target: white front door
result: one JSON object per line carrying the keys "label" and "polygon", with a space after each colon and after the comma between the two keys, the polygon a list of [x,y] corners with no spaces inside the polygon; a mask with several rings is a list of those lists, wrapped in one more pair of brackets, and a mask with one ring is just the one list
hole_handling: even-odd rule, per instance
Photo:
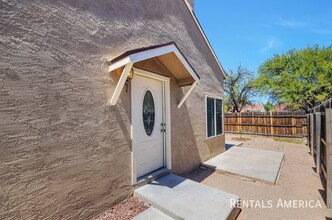
{"label": "white front door", "polygon": [[135,74],[132,80],[132,114],[133,144],[134,151],[133,160],[135,169],[134,171],[136,178],[158,169],[164,166],[164,100],[163,81],[140,75]]}

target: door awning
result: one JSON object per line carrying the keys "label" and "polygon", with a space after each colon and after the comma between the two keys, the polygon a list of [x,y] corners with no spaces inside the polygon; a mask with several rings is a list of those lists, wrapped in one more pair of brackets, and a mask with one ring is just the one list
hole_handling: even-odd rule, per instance
{"label": "door awning", "polygon": [[180,87],[187,86],[191,86],[191,87],[178,104],[178,107],[180,107],[196,85],[198,84],[200,79],[199,75],[198,75],[173,41],[171,43],[160,45],[128,51],[121,55],[110,61],[109,62],[109,72],[117,71],[121,70],[121,74],[118,82],[110,101],[110,105],[115,105],[120,95],[122,90],[134,64],[143,61],[151,59],[156,60],[169,70],[172,74]]}

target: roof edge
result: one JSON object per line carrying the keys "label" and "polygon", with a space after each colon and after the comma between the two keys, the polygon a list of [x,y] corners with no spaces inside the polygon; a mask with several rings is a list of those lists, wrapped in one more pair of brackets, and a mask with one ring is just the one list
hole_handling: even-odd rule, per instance
{"label": "roof edge", "polygon": [[197,18],[191,8],[187,0],[183,0],[188,10],[196,24],[196,25],[198,28],[206,43],[210,50],[218,65],[222,71],[225,80],[227,78],[226,75],[226,73],[220,62],[213,49],[202,28]]}
{"label": "roof edge", "polygon": [[178,47],[175,42],[170,42],[165,44],[152,46],[128,51],[117,57],[109,61],[109,72],[111,72],[118,68],[122,67],[128,64],[129,63],[133,63],[131,64],[155,57],[170,53],[174,53],[175,55],[180,61],[184,67],[188,72],[194,79],[197,83],[200,79],[200,77],[195,70],[181,51]]}

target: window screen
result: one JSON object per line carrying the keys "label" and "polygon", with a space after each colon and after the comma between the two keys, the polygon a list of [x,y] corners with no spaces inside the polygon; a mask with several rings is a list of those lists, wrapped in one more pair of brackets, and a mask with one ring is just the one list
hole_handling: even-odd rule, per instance
{"label": "window screen", "polygon": [[216,133],[217,135],[222,134],[222,100],[218,99],[215,99],[216,103]]}
{"label": "window screen", "polygon": [[207,98],[207,129],[208,137],[216,135],[215,134],[215,125],[214,121],[215,121],[214,103],[214,99],[210,98]]}
{"label": "window screen", "polygon": [[207,137],[211,137],[222,134],[223,132],[223,104],[221,99],[219,99],[207,97],[206,101],[207,117]]}

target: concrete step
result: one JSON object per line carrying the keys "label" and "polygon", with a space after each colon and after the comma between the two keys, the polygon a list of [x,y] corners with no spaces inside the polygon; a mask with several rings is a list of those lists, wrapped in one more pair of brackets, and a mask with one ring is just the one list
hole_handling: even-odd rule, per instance
{"label": "concrete step", "polygon": [[160,211],[153,207],[151,207],[149,208],[132,219],[135,220],[174,220],[174,219]]}
{"label": "concrete step", "polygon": [[235,209],[231,206],[232,202],[238,201],[239,197],[205,185],[187,179],[173,174],[169,174],[154,181],[135,190],[135,196],[139,197],[142,200],[150,204],[157,209],[167,215],[175,219],[202,220],[200,219],[209,220],[235,219],[238,214],[239,210]]}
{"label": "concrete step", "polygon": [[161,177],[169,174],[170,173],[169,169],[165,168],[161,168],[157,170],[147,174],[143,176],[138,178],[136,185],[135,183],[135,188],[138,188],[151,182]]}

